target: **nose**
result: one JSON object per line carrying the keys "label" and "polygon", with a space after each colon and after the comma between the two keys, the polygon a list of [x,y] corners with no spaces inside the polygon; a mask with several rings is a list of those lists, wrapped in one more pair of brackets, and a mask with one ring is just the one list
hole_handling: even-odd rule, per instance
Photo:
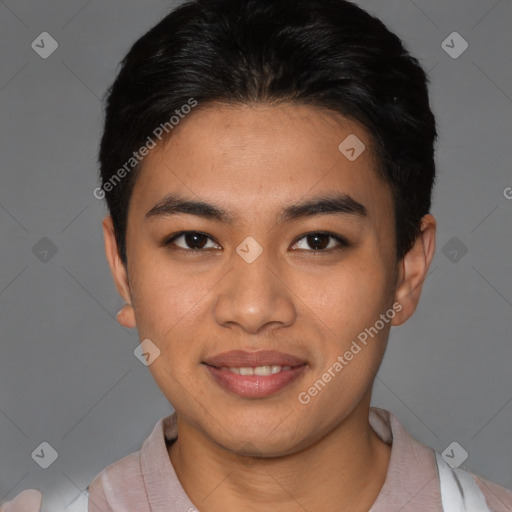
{"label": "nose", "polygon": [[232,328],[237,327],[250,334],[258,334],[265,330],[282,327],[287,327],[293,324],[297,317],[297,311],[293,300],[294,296],[276,262],[270,260],[265,251],[250,264],[237,254],[233,254],[233,268],[219,284],[218,294],[214,306],[214,318],[218,325]]}

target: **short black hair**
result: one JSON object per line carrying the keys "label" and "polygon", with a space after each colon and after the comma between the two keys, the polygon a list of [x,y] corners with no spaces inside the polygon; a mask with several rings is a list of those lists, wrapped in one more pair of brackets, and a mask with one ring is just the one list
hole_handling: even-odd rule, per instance
{"label": "short black hair", "polygon": [[372,136],[372,147],[379,164],[379,174],[391,187],[395,206],[397,259],[401,259],[408,252],[419,232],[421,217],[429,212],[435,175],[434,145],[437,134],[434,116],[429,105],[427,76],[417,60],[408,53],[399,38],[387,29],[381,21],[354,4],[344,0],[189,0],[173,10],[135,43],[122,61],[119,73],[106,94],[106,115],[99,153],[102,187],[97,189],[106,200],[113,222],[121,259],[126,264],[126,233],[129,202],[143,160],[136,151],[158,138],[163,143],[179,120],[196,105],[205,106],[217,102],[236,104],[278,104],[284,102],[314,106],[340,114],[362,124]]}

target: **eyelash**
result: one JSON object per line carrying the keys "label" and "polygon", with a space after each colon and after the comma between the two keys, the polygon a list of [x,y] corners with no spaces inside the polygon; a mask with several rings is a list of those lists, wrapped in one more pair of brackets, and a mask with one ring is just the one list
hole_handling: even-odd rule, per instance
{"label": "eyelash", "polygon": [[[327,249],[297,249],[300,251],[315,253],[328,252],[345,248],[351,247],[351,244],[344,238],[332,232],[326,231],[313,231],[304,234],[297,238],[292,245],[295,245],[302,240],[309,236],[318,235],[323,235],[333,239],[340,244],[336,247]],[[178,239],[188,234],[194,235],[193,234],[205,236],[210,240],[219,245],[213,238],[204,232],[196,231],[182,231],[169,236],[162,241],[162,246],[170,246]],[[177,246],[176,250],[181,250],[187,252],[204,252],[210,248],[205,249],[197,248],[185,248]]]}

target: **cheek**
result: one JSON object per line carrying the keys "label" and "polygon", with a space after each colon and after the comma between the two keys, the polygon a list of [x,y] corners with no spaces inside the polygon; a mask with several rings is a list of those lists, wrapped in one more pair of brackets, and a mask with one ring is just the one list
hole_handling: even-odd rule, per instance
{"label": "cheek", "polygon": [[193,346],[193,326],[199,326],[205,319],[205,305],[208,301],[211,293],[215,293],[215,279],[207,274],[197,275],[184,272],[182,267],[170,265],[164,257],[160,259],[153,257],[135,259],[133,263],[140,262],[140,265],[134,264],[133,271],[132,287],[136,313],[137,327],[141,339],[148,338],[167,350],[179,350],[184,346],[177,337],[187,341],[187,347]]}
{"label": "cheek", "polygon": [[[189,406],[190,389],[190,378],[199,381],[194,373],[196,371],[202,342],[205,336],[199,336],[199,328],[208,321],[208,314],[205,307],[209,299],[208,290],[213,291],[215,281],[209,282],[207,276],[193,276],[177,271],[167,264],[158,265],[153,258],[152,264],[137,272],[132,284],[136,292],[135,307],[138,333],[141,340],[149,339],[160,349],[160,355],[149,367],[151,374],[164,395],[176,406],[186,411]],[[202,383],[197,381],[194,385],[195,393],[204,392],[199,387]]]}
{"label": "cheek", "polygon": [[370,261],[361,257],[356,264],[346,266],[333,273],[316,287],[307,287],[315,290],[308,303],[309,309],[314,313],[309,316],[319,329],[325,329],[327,339],[316,347],[318,364],[312,368],[312,373],[302,389],[297,401],[302,405],[306,404],[312,418],[322,418],[328,424],[339,419],[339,411],[348,411],[366,394],[374,379],[384,354],[390,323],[380,321],[380,315],[388,311],[390,298],[388,274],[390,270],[374,260]]}
{"label": "cheek", "polygon": [[366,327],[373,324],[380,314],[388,308],[391,292],[389,285],[389,270],[380,261],[359,255],[322,276],[302,277],[296,281],[301,290],[298,294],[314,315],[321,327],[329,328],[331,336],[338,335],[344,340],[351,339]]}

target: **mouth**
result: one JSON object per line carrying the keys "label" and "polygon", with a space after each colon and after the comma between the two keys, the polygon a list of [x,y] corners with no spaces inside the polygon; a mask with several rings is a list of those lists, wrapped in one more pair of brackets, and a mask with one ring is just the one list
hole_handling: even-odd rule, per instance
{"label": "mouth", "polygon": [[242,397],[249,398],[264,398],[275,394],[295,381],[306,369],[308,365],[306,361],[295,356],[275,351],[248,352],[242,351],[231,351],[209,358],[202,363],[214,381],[223,389]]}
{"label": "mouth", "polygon": [[229,367],[225,366],[218,368],[223,371],[228,371],[240,375],[247,376],[252,375],[263,376],[267,376],[279,373],[293,368],[291,366],[271,365],[263,365],[265,366],[249,367]]}

